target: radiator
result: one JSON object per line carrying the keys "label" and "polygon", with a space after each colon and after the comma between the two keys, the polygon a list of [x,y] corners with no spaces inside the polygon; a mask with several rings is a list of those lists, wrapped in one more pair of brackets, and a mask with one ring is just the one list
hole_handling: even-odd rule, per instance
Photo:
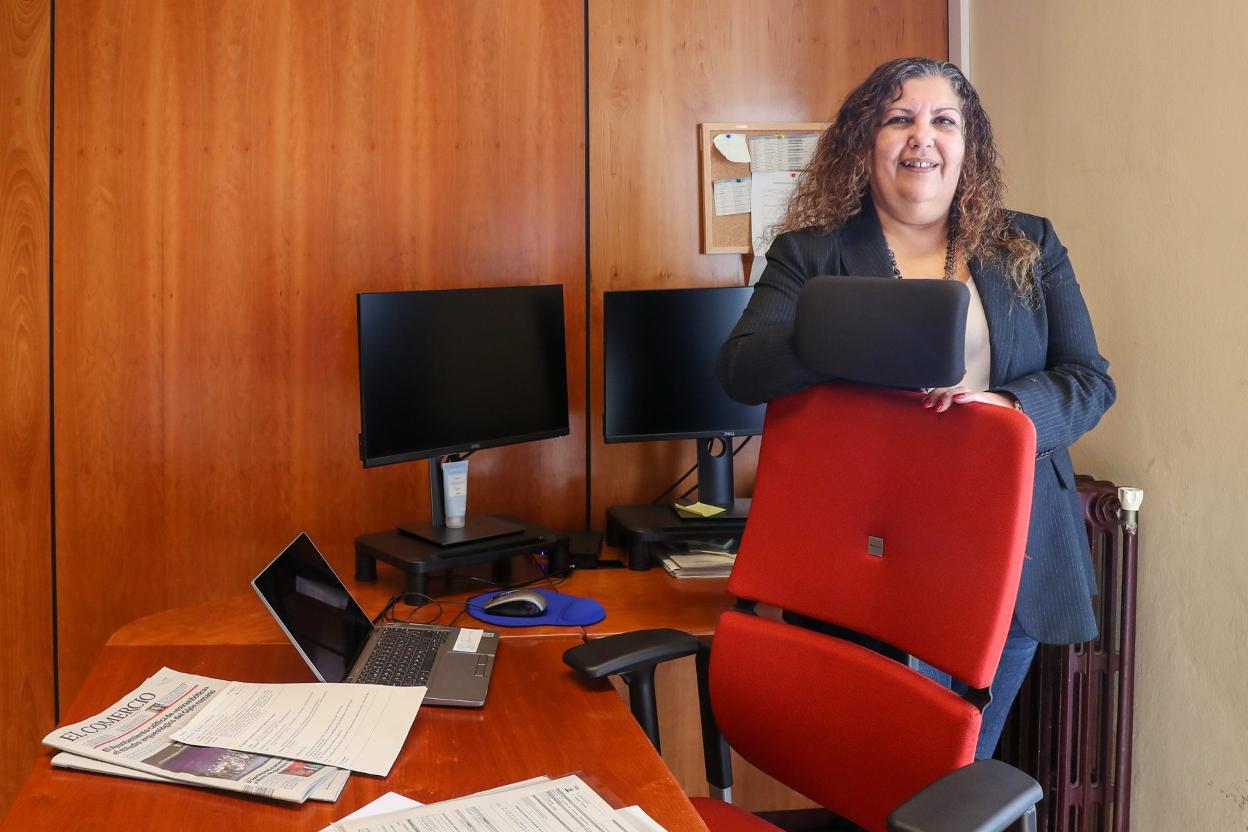
{"label": "radiator", "polygon": [[1138,514],[1142,491],[1118,488],[1111,483],[1080,475],[1077,480],[1100,590],[1094,604],[1099,626],[1098,639],[1082,644],[1066,646],[1042,645],[1005,726],[997,757],[1031,774],[1045,790],[1045,797],[1036,808],[1039,832],[1128,832],[1130,823],[1130,804]]}

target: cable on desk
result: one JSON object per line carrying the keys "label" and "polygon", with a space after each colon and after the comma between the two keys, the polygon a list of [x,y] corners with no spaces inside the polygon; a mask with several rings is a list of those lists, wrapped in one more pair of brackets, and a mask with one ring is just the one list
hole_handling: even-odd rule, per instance
{"label": "cable on desk", "polygon": [[[412,592],[406,592],[399,595],[393,596],[387,603],[379,615],[374,619],[374,623],[383,622],[395,622],[400,621],[393,611],[400,602],[412,608],[402,620],[409,623],[433,623],[431,622],[411,622],[411,616],[418,610],[430,604],[436,605],[437,611],[432,621],[436,621],[443,613],[442,602],[424,594]],[[422,600],[409,600],[411,599],[424,599]],[[461,603],[459,602],[446,602],[450,603]]]}
{"label": "cable on desk", "polygon": [[[439,600],[424,594],[412,592],[405,592],[391,598],[378,616],[374,620],[374,624],[380,621],[393,622],[400,621],[393,612],[399,602],[412,607],[402,619],[403,623],[414,623],[441,626],[453,626],[470,607],[481,606],[465,601]],[[542,582],[553,591],[567,579],[565,578],[552,578],[533,553],[526,556],[542,574],[535,578],[516,584],[505,585],[491,580],[474,576],[458,575],[448,572],[444,577],[478,582],[505,591],[520,589]],[[436,607],[436,613],[431,620],[414,622],[410,619],[419,610],[431,604]],[[463,607],[447,624],[437,624],[445,610],[443,605],[459,605]],[[408,599],[424,599],[415,601]]]}

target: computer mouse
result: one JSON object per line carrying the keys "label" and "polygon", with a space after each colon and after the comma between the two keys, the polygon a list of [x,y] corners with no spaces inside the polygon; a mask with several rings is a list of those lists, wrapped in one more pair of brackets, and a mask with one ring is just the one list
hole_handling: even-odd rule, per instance
{"label": "computer mouse", "polygon": [[494,615],[513,617],[531,617],[541,615],[547,608],[547,599],[538,592],[530,589],[522,589],[499,595],[485,603],[482,608],[484,612]]}

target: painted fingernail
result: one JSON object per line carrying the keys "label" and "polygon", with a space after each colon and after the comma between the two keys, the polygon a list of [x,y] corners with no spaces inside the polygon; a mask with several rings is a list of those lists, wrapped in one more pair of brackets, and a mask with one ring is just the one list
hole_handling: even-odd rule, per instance
{"label": "painted fingernail", "polygon": [[925,399],[924,399],[922,403],[924,408],[930,408],[933,404],[931,400]]}
{"label": "painted fingernail", "polygon": [[966,394],[960,393],[959,394],[955,394],[954,399],[960,401],[966,398]]}

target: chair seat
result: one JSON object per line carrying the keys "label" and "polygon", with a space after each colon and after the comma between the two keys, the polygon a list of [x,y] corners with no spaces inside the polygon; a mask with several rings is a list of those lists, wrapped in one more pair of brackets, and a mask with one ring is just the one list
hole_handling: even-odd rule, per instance
{"label": "chair seat", "polygon": [[699,815],[712,832],[781,832],[780,828],[761,819],[749,812],[727,803],[709,798],[693,797],[691,801]]}

